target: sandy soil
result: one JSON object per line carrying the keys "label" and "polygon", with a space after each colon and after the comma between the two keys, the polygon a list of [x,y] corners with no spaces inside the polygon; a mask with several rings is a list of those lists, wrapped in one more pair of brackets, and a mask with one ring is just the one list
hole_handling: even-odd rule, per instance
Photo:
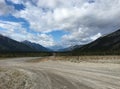
{"label": "sandy soil", "polygon": [[37,58],[10,58],[8,59],[0,60],[0,89],[120,89],[120,64],[108,63],[99,63],[85,62],[75,63],[67,61],[53,61],[35,62],[25,62],[32,59],[35,60],[39,59]]}

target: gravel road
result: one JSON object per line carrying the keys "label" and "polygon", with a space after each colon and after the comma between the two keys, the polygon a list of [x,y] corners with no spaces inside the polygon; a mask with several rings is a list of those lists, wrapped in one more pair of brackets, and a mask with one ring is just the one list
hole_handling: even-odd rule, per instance
{"label": "gravel road", "polygon": [[1,60],[0,61],[0,89],[120,89],[120,64],[108,63],[90,63],[88,62],[74,63],[67,61],[53,61],[35,62],[36,63],[29,62],[25,62],[32,59],[35,60],[39,58],[37,57],[27,57],[25,58],[12,58]]}

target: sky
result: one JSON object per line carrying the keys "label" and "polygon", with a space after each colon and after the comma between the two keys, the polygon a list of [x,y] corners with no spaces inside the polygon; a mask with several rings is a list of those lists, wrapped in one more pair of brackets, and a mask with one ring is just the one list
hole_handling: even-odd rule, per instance
{"label": "sky", "polygon": [[50,47],[51,48],[56,46],[57,47],[63,47],[63,48],[75,45],[81,45],[86,44],[95,40],[101,36],[110,33],[119,29],[120,29],[120,0],[0,0],[0,34],[4,35],[18,41],[22,41],[27,40],[33,42],[38,43],[46,47]]}

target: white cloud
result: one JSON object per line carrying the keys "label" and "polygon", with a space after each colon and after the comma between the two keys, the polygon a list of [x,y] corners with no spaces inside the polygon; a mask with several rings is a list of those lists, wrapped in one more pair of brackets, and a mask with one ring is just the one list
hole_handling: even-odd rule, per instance
{"label": "white cloud", "polygon": [[92,41],[97,39],[97,38],[101,36],[101,35],[99,32],[98,34],[94,33],[91,31],[92,32],[88,31],[91,33],[86,32],[91,29],[87,28],[84,28],[84,32],[82,28],[78,28],[80,29],[77,31],[75,31],[70,34],[69,34],[62,36],[62,44],[66,45],[67,46],[77,45],[82,44],[80,45],[86,44]]}
{"label": "white cloud", "polygon": [[120,15],[120,7],[119,9],[120,4],[120,0],[15,0],[11,0],[15,3],[22,3],[25,7],[25,9],[12,14],[14,15],[14,16],[23,18],[29,22],[30,24],[30,28],[35,31],[37,32],[41,32],[44,34],[51,32],[55,30],[60,30],[67,31],[71,34],[65,34],[62,38],[62,42],[65,43],[67,44],[65,45],[76,44],[82,44],[87,43],[94,40],[100,36],[104,34],[106,34],[118,29],[120,26],[120,19],[119,21]]}
{"label": "white cloud", "polygon": [[[91,25],[99,26],[105,24],[106,24],[110,21],[111,22],[115,18],[115,20],[119,16],[120,8],[119,10],[120,1],[116,0],[105,0],[107,1],[101,0],[96,0],[95,3],[89,4],[87,1],[83,0],[75,0],[77,1],[71,0],[42,0],[44,1],[38,0],[38,6],[35,6],[29,2],[27,2],[25,3],[26,7],[26,9],[22,11],[17,13],[16,16],[24,18],[30,22],[32,28],[35,30],[42,32],[47,32],[51,31],[55,29],[68,29],[72,30],[75,28],[76,30],[78,26],[78,24],[80,28],[83,24],[84,28],[85,26],[89,27]],[[69,29],[72,27],[69,25],[74,25],[72,29]],[[41,10],[44,8],[46,10]],[[53,7],[52,9],[51,11],[51,7]],[[107,17],[111,17],[111,19],[109,18]],[[117,16],[116,18],[115,17],[115,16]],[[66,3],[67,2],[69,3]]]}
{"label": "white cloud", "polygon": [[7,0],[12,2],[14,2],[12,3],[18,4],[22,3],[22,0]]}
{"label": "white cloud", "polygon": [[39,34],[35,34],[27,32],[27,30],[26,29],[22,27],[21,23],[12,22],[6,21],[0,21],[0,28],[5,30],[0,30],[0,33],[8,37],[9,37],[18,41],[21,41],[28,40],[32,42],[38,43],[46,47],[53,46],[55,43],[51,35],[43,34],[37,33]]}

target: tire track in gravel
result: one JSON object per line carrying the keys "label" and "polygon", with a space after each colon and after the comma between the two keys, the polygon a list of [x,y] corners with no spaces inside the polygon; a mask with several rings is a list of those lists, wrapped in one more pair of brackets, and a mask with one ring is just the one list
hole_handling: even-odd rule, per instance
{"label": "tire track in gravel", "polygon": [[[119,64],[105,63],[104,64],[100,63],[76,63],[57,61],[50,61],[34,63],[25,62],[25,61],[33,59],[35,60],[38,58],[13,58],[15,59],[4,60],[0,60],[0,82],[4,83],[0,85],[1,88],[4,89],[5,85],[9,81],[7,88],[8,89],[120,89],[120,66]],[[16,82],[10,82],[12,83],[16,83],[11,86],[9,86],[10,80],[14,81],[13,80],[9,78],[10,79],[5,79],[8,77],[3,77],[3,75],[6,76],[11,76],[12,79],[14,77],[14,80]],[[15,74],[17,70],[17,74],[15,75],[13,75],[15,71]],[[19,79],[17,82],[15,79]],[[19,84],[20,83],[22,84]]]}

